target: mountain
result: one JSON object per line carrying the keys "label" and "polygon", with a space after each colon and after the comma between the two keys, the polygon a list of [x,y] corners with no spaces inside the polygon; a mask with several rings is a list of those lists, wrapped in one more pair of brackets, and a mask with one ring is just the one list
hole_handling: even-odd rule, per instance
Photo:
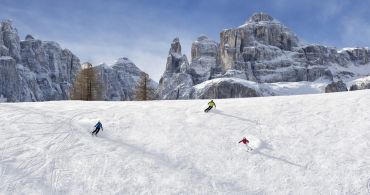
{"label": "mountain", "polygon": [[[140,76],[143,72],[130,60],[127,58],[119,58],[113,65],[109,65],[103,64],[94,67],[98,73],[98,77],[103,85],[104,87],[104,100],[109,101],[115,101],[134,100],[134,92],[140,78]],[[150,80],[149,86],[156,90],[158,84],[154,80]]]}
{"label": "mountain", "polygon": [[42,41],[34,38],[30,35],[26,36],[25,40],[20,40],[17,29],[12,27],[11,21],[6,20],[0,23],[0,96],[9,102],[26,101],[35,101],[64,100],[69,99],[69,93],[73,82],[77,74],[81,68],[79,58],[75,56],[72,52],[67,49],[62,49],[58,43],[50,41]]}
{"label": "mountain", "polygon": [[[39,40],[30,35],[26,35],[25,40],[20,40],[17,29],[13,27],[11,21],[7,20],[0,23],[0,101],[17,102],[34,101],[66,100],[70,99],[70,91],[77,74],[81,71],[80,59],[67,49],[62,49],[57,42]],[[104,100],[133,100],[134,91],[141,74],[143,73],[133,62],[126,58],[120,58],[112,65],[103,64],[93,67],[98,71],[98,76],[104,88]],[[150,86],[157,89],[157,83],[151,79]]]}
{"label": "mountain", "polygon": [[[301,41],[290,29],[274,18],[264,13],[255,13],[244,24],[236,28],[223,30],[220,34],[220,41],[216,42],[203,35],[192,43],[190,60],[183,54],[179,37],[173,40],[167,58],[166,68],[159,82],[151,81],[152,88],[157,88],[158,99],[186,99],[252,97],[332,92],[350,90],[370,89],[370,48],[345,48],[339,50],[335,48],[316,44],[308,44]],[[39,40],[30,35],[25,36],[25,40],[20,40],[17,29],[13,27],[11,21],[6,20],[0,23],[0,101],[16,102],[21,101],[35,101],[64,100],[69,99],[72,84],[81,67],[79,58],[67,49],[62,49],[57,42]],[[126,58],[122,58],[112,65],[103,64],[95,67],[104,86],[105,100],[132,100],[135,86],[142,71],[131,61]]]}
{"label": "mountain", "polygon": [[[301,41],[290,29],[274,18],[264,13],[256,13],[249,18],[246,23],[234,29],[226,29],[220,33],[220,44],[203,36],[199,37],[192,45],[191,58],[190,64],[184,62],[181,68],[177,68],[178,62],[168,58],[165,72],[162,77],[159,86],[161,90],[159,94],[164,99],[212,98],[250,97],[268,95],[281,95],[292,94],[289,92],[283,93],[275,88],[280,84],[287,88],[287,82],[294,88],[298,85],[302,86],[301,90],[292,89],[296,94],[305,93],[307,88],[318,87],[316,92],[325,92],[325,87],[333,82],[340,81],[350,84],[355,79],[370,76],[370,48],[346,48],[339,50],[335,48],[316,44],[308,44]],[[173,42],[170,50],[170,56],[173,56]],[[174,42],[181,48],[178,38]],[[364,84],[354,89],[359,89],[368,85]],[[181,56],[181,52],[176,55]]]}
{"label": "mountain", "polygon": [[157,91],[160,98],[163,99],[187,99],[191,98],[192,90],[193,83],[192,76],[187,73],[187,68],[188,70],[189,64],[186,55],[182,55],[181,50],[181,45],[179,39],[175,38],[172,43],[167,59],[166,68],[164,73],[159,82],[158,89]]}

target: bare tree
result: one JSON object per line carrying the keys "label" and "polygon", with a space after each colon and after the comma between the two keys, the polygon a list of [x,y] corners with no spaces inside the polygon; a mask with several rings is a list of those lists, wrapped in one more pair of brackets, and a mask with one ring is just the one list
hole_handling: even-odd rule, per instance
{"label": "bare tree", "polygon": [[155,98],[155,91],[150,85],[150,79],[149,75],[143,72],[140,76],[140,79],[136,87],[134,94],[134,99],[140,101],[154,100]]}
{"label": "bare tree", "polygon": [[92,66],[92,64],[88,63],[84,63],[82,69],[77,76],[72,89],[71,95],[71,99],[74,100],[78,100],[93,101],[102,100],[103,93],[103,89],[102,84],[98,81],[97,76],[98,75],[96,71]]}

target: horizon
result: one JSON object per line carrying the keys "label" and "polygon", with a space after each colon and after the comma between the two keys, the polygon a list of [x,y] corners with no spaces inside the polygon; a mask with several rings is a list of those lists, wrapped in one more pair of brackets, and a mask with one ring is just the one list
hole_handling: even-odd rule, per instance
{"label": "horizon", "polygon": [[9,19],[13,21],[13,27],[17,28],[21,41],[28,34],[44,41],[54,41],[60,44],[62,48],[70,49],[80,59],[82,63],[88,61],[96,65],[104,62],[111,66],[118,58],[127,57],[132,61],[142,70],[148,73],[157,83],[164,72],[168,53],[173,39],[179,37],[183,52],[190,62],[191,44],[201,35],[205,35],[219,43],[219,33],[224,29],[235,28],[243,24],[253,13],[262,12],[270,15],[285,25],[303,41],[310,43],[316,43],[338,48],[370,46],[370,21],[364,20],[370,16],[366,9],[370,3],[354,0],[349,3],[337,0],[321,1],[313,1],[303,0],[298,3],[293,0],[260,1],[254,0],[237,0],[232,3],[225,0],[209,1],[204,0],[196,1],[181,0],[176,2],[162,0],[154,2],[145,0],[139,1],[108,1],[94,0],[89,2],[77,1],[50,2],[45,0],[36,0],[32,1],[20,0],[15,1],[4,0],[0,9],[0,20]]}

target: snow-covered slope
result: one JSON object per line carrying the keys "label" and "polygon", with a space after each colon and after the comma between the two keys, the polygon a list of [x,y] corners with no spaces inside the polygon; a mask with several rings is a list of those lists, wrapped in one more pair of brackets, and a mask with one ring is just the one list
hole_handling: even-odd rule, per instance
{"label": "snow-covered slope", "polygon": [[[208,101],[202,100],[136,102],[88,102],[72,101],[0,104],[0,115],[2,122],[0,133],[0,194],[364,194],[368,193],[367,185],[370,178],[370,113],[368,109],[370,105],[370,89],[356,92],[309,95],[216,100],[217,108],[206,115],[202,110]],[[98,119],[102,121],[105,130],[97,137],[92,137],[89,133]],[[245,147],[237,142],[245,135],[251,140],[254,151],[248,153]]]}

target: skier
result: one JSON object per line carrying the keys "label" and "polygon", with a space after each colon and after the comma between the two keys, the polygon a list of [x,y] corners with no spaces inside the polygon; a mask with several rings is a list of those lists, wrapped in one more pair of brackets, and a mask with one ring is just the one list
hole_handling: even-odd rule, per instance
{"label": "skier", "polygon": [[250,151],[254,149],[252,148],[247,144],[249,144],[249,140],[245,137],[243,137],[243,139],[238,142],[241,143],[241,142],[246,145],[246,146],[248,149],[248,151]]}
{"label": "skier", "polygon": [[206,113],[210,111],[213,107],[213,106],[216,107],[216,105],[212,99],[208,104],[208,108],[207,108],[203,111],[206,112]]}
{"label": "skier", "polygon": [[101,122],[100,121],[99,119],[98,123],[93,127],[97,128],[90,134],[94,135],[95,132],[95,137],[97,135],[101,128],[103,132],[103,127]]}

